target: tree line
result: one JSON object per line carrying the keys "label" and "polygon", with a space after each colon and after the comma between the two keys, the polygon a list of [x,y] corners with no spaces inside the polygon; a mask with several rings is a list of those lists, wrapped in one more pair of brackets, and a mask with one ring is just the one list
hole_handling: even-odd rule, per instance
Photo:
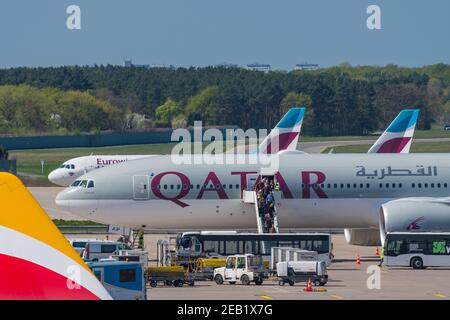
{"label": "tree line", "polygon": [[367,134],[384,128],[402,108],[418,108],[422,110],[418,128],[428,130],[433,123],[442,124],[450,120],[450,65],[440,64],[418,68],[403,68],[392,65],[381,67],[353,67],[347,64],[311,71],[276,71],[265,73],[237,68],[214,67],[166,69],[162,68],[148,69],[137,67],[103,66],[83,67],[79,66],[48,68],[13,68],[0,70],[0,133],[36,133],[57,132],[66,133],[111,130],[140,130],[157,127],[187,127],[197,120],[202,120],[205,125],[236,125],[242,128],[272,128],[288,108],[295,106],[308,108],[303,128],[305,133],[311,135],[356,135]]}

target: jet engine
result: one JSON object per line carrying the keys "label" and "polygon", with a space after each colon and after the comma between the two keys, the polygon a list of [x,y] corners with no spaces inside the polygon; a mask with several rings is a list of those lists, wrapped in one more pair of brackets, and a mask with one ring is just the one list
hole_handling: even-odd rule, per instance
{"label": "jet engine", "polygon": [[407,198],[391,201],[386,203],[381,206],[379,219],[380,227],[380,235],[382,244],[384,244],[386,233],[391,232],[412,232],[417,231],[421,232],[432,231],[445,232],[450,231],[450,198],[426,198]]}
{"label": "jet engine", "polygon": [[345,238],[347,243],[352,245],[367,246],[375,246],[380,245],[380,231],[377,229],[371,229],[368,228],[364,229],[344,229]]}

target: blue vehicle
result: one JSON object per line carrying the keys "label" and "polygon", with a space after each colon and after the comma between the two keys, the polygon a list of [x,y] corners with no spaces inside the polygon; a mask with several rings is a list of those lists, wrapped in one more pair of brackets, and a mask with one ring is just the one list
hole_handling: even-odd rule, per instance
{"label": "blue vehicle", "polygon": [[99,262],[87,262],[89,268],[93,271],[95,275],[109,293],[113,299],[122,300],[146,300],[146,284],[142,265],[137,262],[111,261],[101,261]]}

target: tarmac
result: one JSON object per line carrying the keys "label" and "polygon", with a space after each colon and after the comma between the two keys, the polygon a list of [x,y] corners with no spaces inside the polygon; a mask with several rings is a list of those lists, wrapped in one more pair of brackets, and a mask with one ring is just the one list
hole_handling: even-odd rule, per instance
{"label": "tarmac", "polygon": [[[247,286],[239,283],[232,285],[228,284],[218,285],[212,281],[197,281],[193,287],[185,286],[181,288],[159,285],[155,288],[148,288],[148,300],[155,300],[310,300],[414,300],[450,300],[450,282],[448,278],[450,274],[450,268],[428,268],[424,270],[414,270],[410,268],[396,268],[378,267],[379,259],[375,254],[376,247],[367,247],[348,245],[343,234],[332,234],[335,258],[328,270],[329,282],[323,287],[313,287],[325,292],[304,292],[305,283],[297,283],[292,287],[288,285],[280,286],[276,278],[268,279],[260,286],[253,284]],[[145,248],[149,253],[149,260],[156,260],[156,242],[160,239],[168,240],[171,234],[146,234],[144,240]],[[106,235],[65,235],[70,238],[96,238],[103,239]],[[361,264],[357,266],[356,261],[357,254],[361,256]],[[110,240],[116,239],[117,235],[108,235]]]}

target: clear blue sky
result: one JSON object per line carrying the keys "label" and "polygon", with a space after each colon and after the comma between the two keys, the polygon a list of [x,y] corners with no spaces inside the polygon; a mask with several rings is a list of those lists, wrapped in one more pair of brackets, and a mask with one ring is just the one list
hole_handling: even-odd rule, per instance
{"label": "clear blue sky", "polygon": [[[326,66],[348,62],[354,65],[384,65],[390,63],[406,66],[419,66],[441,62],[450,64],[450,0],[278,0],[70,0],[0,0],[0,67],[111,64],[121,64],[124,57],[131,57],[135,63],[163,63],[178,66],[203,66],[225,62],[243,65],[252,62],[268,63],[278,69],[291,69],[295,64],[306,61]],[[82,12],[82,30],[70,32],[66,27],[66,8],[71,4],[80,5]],[[382,30],[371,31],[366,28],[366,9],[369,4],[376,4],[381,7],[382,19]]]}

